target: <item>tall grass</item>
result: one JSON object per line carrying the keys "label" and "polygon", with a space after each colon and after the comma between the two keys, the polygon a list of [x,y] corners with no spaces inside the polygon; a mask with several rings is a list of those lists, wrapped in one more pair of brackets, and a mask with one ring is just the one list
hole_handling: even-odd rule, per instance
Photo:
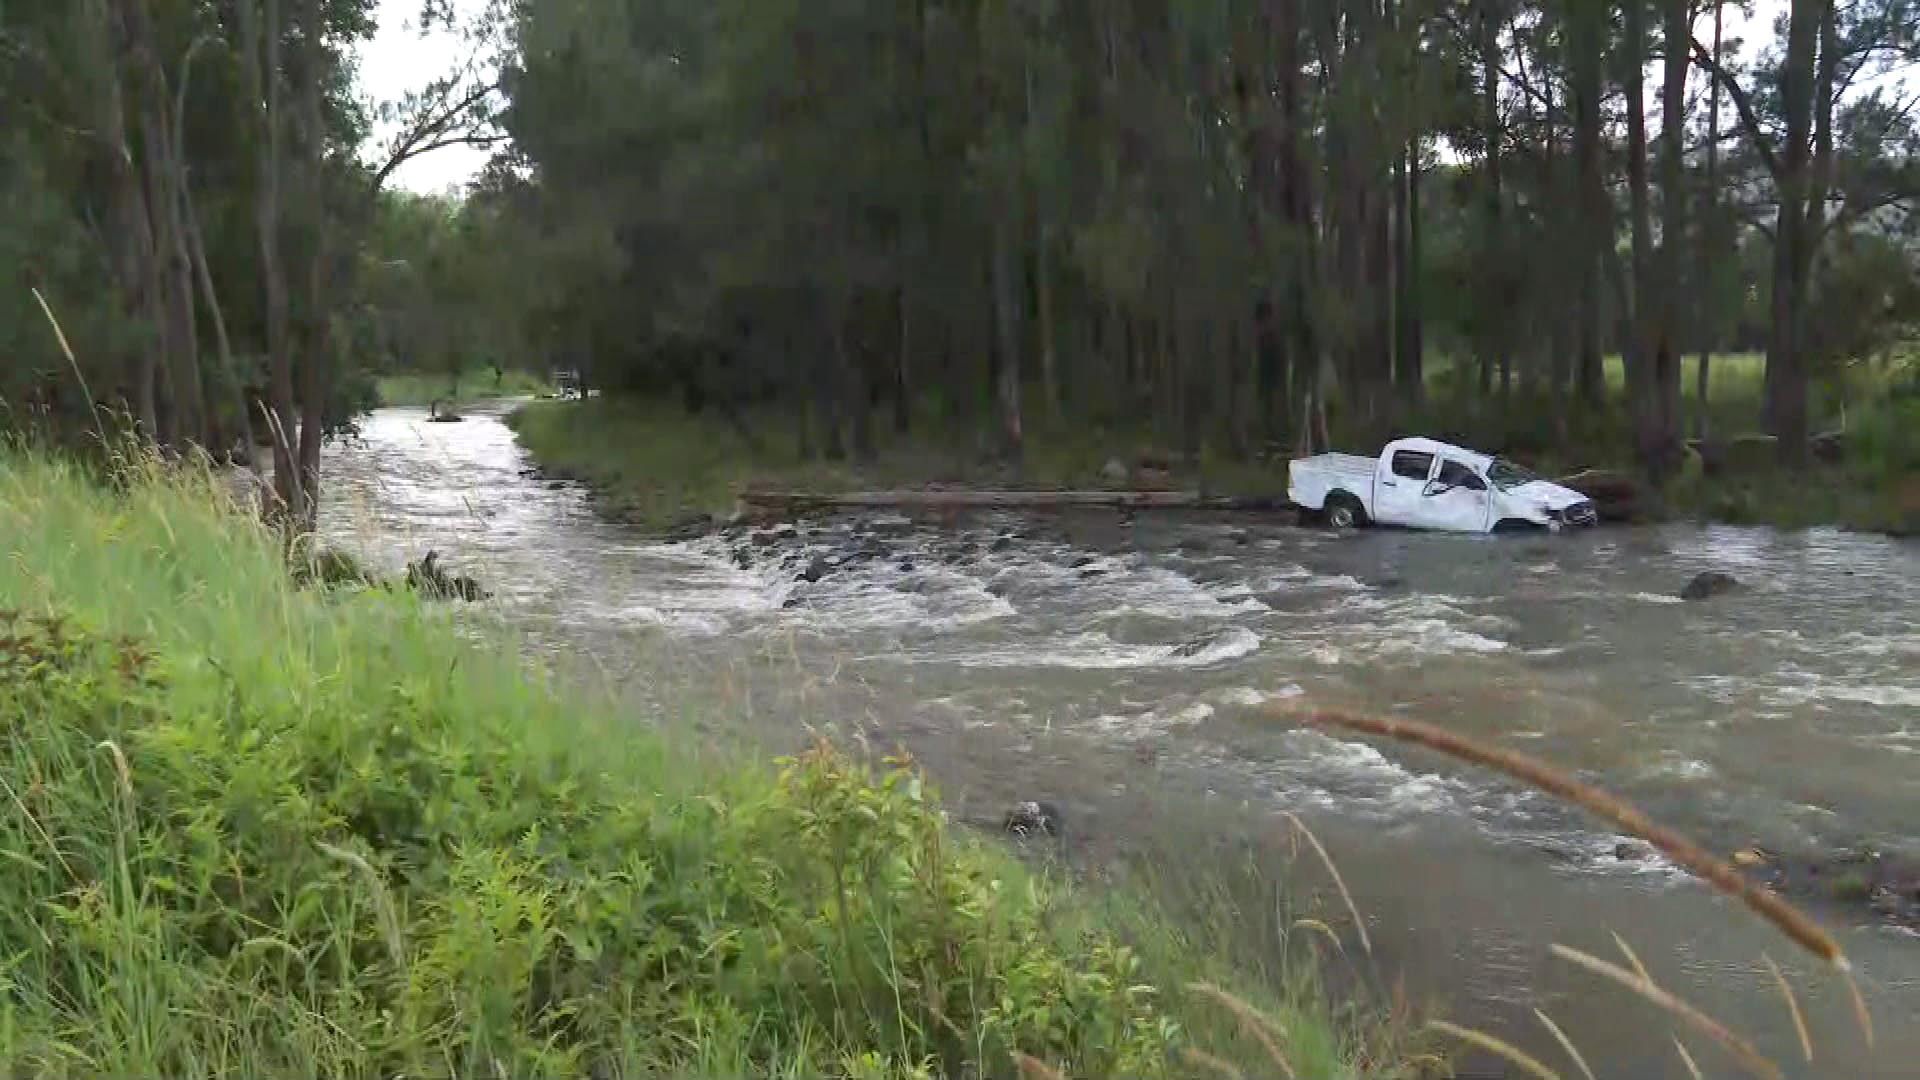
{"label": "tall grass", "polygon": [[70,463],[0,451],[0,805],[0,1066],[17,1075],[214,1076],[1015,1076],[1020,1053],[1079,1077],[1180,1075],[1180,1049],[1216,1031],[1182,987],[1215,977],[1270,1005],[1329,1076],[1349,1076],[1388,1053],[1365,1019],[1331,1010],[1308,974],[1264,985],[1225,956],[1202,953],[1152,905],[1076,890],[952,829],[910,762],[872,771],[823,747],[773,768],[711,759],[528,673],[508,648],[457,631],[448,615],[402,592],[295,588],[278,543],[226,505],[215,481],[132,466],[110,492]]}

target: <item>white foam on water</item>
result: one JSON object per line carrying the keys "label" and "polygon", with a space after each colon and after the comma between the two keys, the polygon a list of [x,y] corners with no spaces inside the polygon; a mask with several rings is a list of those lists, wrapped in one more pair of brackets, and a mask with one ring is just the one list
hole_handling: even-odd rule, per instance
{"label": "white foam on water", "polygon": [[1389,630],[1391,636],[1374,644],[1375,651],[1381,654],[1434,656],[1462,652],[1486,654],[1507,651],[1510,647],[1506,642],[1466,630],[1436,618],[1406,620],[1395,624]]}
{"label": "white foam on water", "polygon": [[1019,642],[935,651],[923,651],[892,655],[912,663],[943,664],[977,668],[1063,668],[1085,670],[1115,670],[1162,667],[1207,667],[1242,658],[1257,651],[1262,641],[1256,633],[1241,627],[1231,627],[1194,650],[1171,644],[1130,644],[1118,642],[1104,632],[1091,631],[1043,642]]}
{"label": "white foam on water", "polygon": [[1716,769],[1709,763],[1701,760],[1675,755],[1667,755],[1643,770],[1643,775],[1649,777],[1660,777],[1687,780],[1704,780],[1716,776]]}
{"label": "white foam on water", "polygon": [[1176,728],[1189,727],[1206,722],[1215,715],[1215,707],[1204,702],[1194,702],[1173,711],[1151,710],[1135,714],[1104,714],[1093,718],[1089,723],[1090,727],[1114,739],[1130,742],[1164,735]]}
{"label": "white foam on water", "polygon": [[670,610],[642,604],[621,608],[620,615],[624,620],[648,624],[682,635],[700,637],[712,637],[726,633],[730,627],[728,620],[721,616],[685,610]]}
{"label": "white foam on water", "polygon": [[1643,603],[1661,605],[1682,604],[1686,603],[1685,599],[1677,595],[1658,594],[1647,592],[1635,592],[1626,595],[1628,599]]}
{"label": "white foam on water", "polygon": [[1831,700],[1852,702],[1887,708],[1920,708],[1920,687],[1908,686],[1868,686],[1823,686],[1813,690],[1816,696]]}
{"label": "white foam on water", "polygon": [[1304,689],[1297,684],[1287,684],[1271,691],[1264,691],[1245,686],[1228,688],[1215,694],[1215,699],[1219,704],[1229,707],[1253,708],[1272,701],[1296,698],[1304,695]]}

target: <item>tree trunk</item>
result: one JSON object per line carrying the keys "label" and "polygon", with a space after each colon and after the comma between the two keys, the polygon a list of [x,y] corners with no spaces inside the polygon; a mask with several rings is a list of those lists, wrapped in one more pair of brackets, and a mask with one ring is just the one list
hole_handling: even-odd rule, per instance
{"label": "tree trunk", "polygon": [[1055,314],[1051,260],[1051,227],[1043,223],[1039,229],[1035,265],[1035,280],[1040,357],[1044,392],[1048,414],[1057,419],[1062,411],[1062,395],[1057,371]]}
{"label": "tree trunk", "polygon": [[1410,406],[1418,407],[1424,399],[1424,343],[1421,278],[1421,192],[1422,174],[1419,138],[1410,139],[1406,150],[1405,193],[1401,253],[1401,286],[1399,338],[1396,349],[1398,376],[1404,387],[1403,394]]}
{"label": "tree trunk", "polygon": [[282,25],[279,0],[237,0],[235,8],[240,29],[243,90],[257,153],[254,214],[258,238],[267,345],[269,413],[268,425],[274,460],[274,504],[268,507],[269,515],[285,526],[306,500],[297,457],[298,418],[294,395],[286,269],[281,253],[282,212],[280,190],[286,160],[280,67]]}
{"label": "tree trunk", "polygon": [[1482,79],[1482,133],[1486,155],[1486,218],[1485,251],[1482,257],[1483,314],[1487,319],[1481,370],[1481,393],[1483,398],[1490,392],[1493,373],[1498,370],[1501,399],[1511,397],[1511,336],[1504,318],[1493,314],[1504,299],[1508,255],[1504,236],[1502,158],[1504,136],[1499,104],[1500,51],[1498,37],[1499,18],[1494,8],[1495,0],[1479,0],[1479,20]]}
{"label": "tree trunk", "polygon": [[895,359],[893,396],[895,432],[904,435],[911,429],[912,391],[909,375],[912,351],[915,345],[914,336],[912,274],[909,270],[904,272],[898,295],[898,353]]}
{"label": "tree trunk", "polygon": [[1023,446],[1020,392],[1021,388],[1020,354],[1014,248],[1009,225],[1000,221],[993,230],[992,283],[998,359],[996,394],[1004,449],[1010,458],[1019,459]]}
{"label": "tree trunk", "polygon": [[1651,473],[1655,473],[1652,451],[1658,440],[1658,407],[1649,348],[1649,323],[1657,287],[1652,279],[1651,224],[1645,105],[1645,59],[1646,37],[1644,10],[1646,0],[1623,0],[1622,55],[1620,65],[1627,108],[1626,164],[1631,248],[1627,292],[1621,299],[1627,310],[1622,346],[1630,413],[1640,463]]}
{"label": "tree trunk", "polygon": [[300,427],[298,453],[302,499],[295,504],[300,531],[310,534],[317,525],[320,494],[320,453],[325,423],[325,404],[333,352],[328,284],[332,273],[325,171],[326,136],[322,106],[324,59],[324,28],[318,0],[300,0],[303,50],[299,71],[297,110],[302,137],[304,251],[307,294],[299,369]]}
{"label": "tree trunk", "polygon": [[202,297],[213,330],[220,375],[230,383],[229,389],[234,396],[243,443],[250,464],[254,464],[252,454],[259,445],[252,421],[252,409],[232,349],[223,309],[212,277],[203,237],[190,187],[182,186],[183,214],[190,253]]}
{"label": "tree trunk", "polygon": [[1400,156],[1395,169],[1395,192],[1394,309],[1393,380],[1401,403],[1408,410],[1417,407],[1423,398],[1421,342],[1419,272],[1419,197],[1420,169],[1417,138],[1410,137]]}
{"label": "tree trunk", "polygon": [[1769,431],[1777,437],[1783,459],[1796,464],[1806,453],[1808,374],[1801,351],[1800,314],[1805,301],[1811,237],[1807,233],[1810,182],[1809,163],[1815,89],[1815,58],[1818,29],[1832,0],[1792,0],[1786,56],[1781,75],[1781,97],[1785,119],[1785,136],[1776,179],[1780,204],[1776,215],[1774,276],[1770,308],[1770,338],[1766,369],[1767,418]]}
{"label": "tree trunk", "polygon": [[1661,238],[1651,282],[1655,294],[1648,298],[1653,333],[1646,391],[1650,398],[1640,452],[1650,475],[1662,481],[1678,469],[1681,456],[1681,344],[1678,331],[1678,318],[1686,288],[1683,271],[1686,227],[1685,118],[1691,35],[1692,0],[1662,0],[1664,43],[1661,134],[1660,138]]}
{"label": "tree trunk", "polygon": [[1597,2],[1572,3],[1566,16],[1571,90],[1573,101],[1578,234],[1576,261],[1579,268],[1577,389],[1582,403],[1591,409],[1603,409],[1605,404],[1605,378],[1601,339],[1604,256],[1614,240],[1610,202],[1606,189],[1601,148],[1602,104],[1601,57],[1604,39],[1605,12]]}
{"label": "tree trunk", "polygon": [[171,406],[172,442],[181,447],[204,443],[204,393],[200,379],[191,264],[187,256],[180,210],[181,178],[184,174],[183,150],[173,124],[174,99],[158,55],[157,36],[145,2],[121,0],[121,18],[127,45],[128,75],[133,85],[140,86],[139,111],[143,145],[140,160],[152,237],[153,279],[158,283],[164,362]]}
{"label": "tree trunk", "polygon": [[[1703,441],[1709,436],[1709,388],[1711,355],[1719,329],[1718,292],[1710,287],[1715,278],[1713,260],[1721,255],[1717,245],[1719,216],[1717,182],[1721,82],[1715,78],[1710,80],[1710,103],[1704,186],[1702,190],[1702,209],[1698,232],[1698,251],[1697,295],[1704,322],[1696,380],[1696,437]],[[1714,23],[1712,58],[1716,66],[1721,60],[1723,33],[1723,5],[1721,0],[1714,0]]]}

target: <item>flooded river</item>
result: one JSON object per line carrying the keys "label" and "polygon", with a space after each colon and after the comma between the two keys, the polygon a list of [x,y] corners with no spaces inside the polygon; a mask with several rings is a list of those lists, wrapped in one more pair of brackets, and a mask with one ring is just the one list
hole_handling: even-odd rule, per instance
{"label": "flooded river", "polygon": [[[962,818],[991,821],[1016,800],[1043,797],[1062,806],[1072,837],[1094,847],[1179,842],[1184,832],[1280,834],[1282,810],[1311,821],[1339,863],[1393,978],[1551,1060],[1559,1056],[1530,1010],[1551,1012],[1603,1076],[1683,1076],[1665,1016],[1549,956],[1553,941],[1616,957],[1612,931],[1628,939],[1661,982],[1754,1037],[1795,1076],[1920,1076],[1920,940],[1856,907],[1822,911],[1860,967],[1878,1026],[1876,1049],[1866,1049],[1840,990],[1747,916],[1656,859],[1619,858],[1620,837],[1519,786],[1407,748],[1330,737],[1275,720],[1258,706],[1293,699],[1420,717],[1544,756],[1627,796],[1718,850],[1920,849],[1920,544],[1837,532],[1679,526],[1595,530],[1560,537],[1498,538],[1379,531],[1345,535],[1238,520],[1102,514],[1066,519],[973,518],[936,525],[802,523],[792,536],[660,542],[595,517],[584,491],[539,480],[495,412],[478,409],[464,424],[425,424],[423,410],[380,410],[357,441],[328,449],[325,527],[333,539],[392,571],[432,549],[497,592],[492,609],[559,666],[603,680],[643,721],[789,745],[814,730],[914,751]],[[1818,1064],[1805,1067],[1761,952],[1787,966],[1809,1011]],[[1684,605],[1674,595],[1703,570],[1734,574],[1747,588],[1710,602]],[[1689,1045],[1709,1076],[1734,1070],[1696,1037]],[[1324,887],[1313,865],[1300,863],[1303,890]]]}

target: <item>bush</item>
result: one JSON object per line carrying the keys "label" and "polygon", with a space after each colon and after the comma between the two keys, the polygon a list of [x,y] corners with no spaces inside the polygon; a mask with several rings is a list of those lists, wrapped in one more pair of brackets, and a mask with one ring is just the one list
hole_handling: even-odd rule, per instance
{"label": "bush", "polygon": [[1053,884],[950,828],[910,762],[894,762],[878,775],[822,747],[769,771],[687,759],[658,736],[568,699],[404,592],[297,590],[275,541],[217,503],[212,484],[149,473],[110,495],[68,465],[0,456],[0,722],[8,734],[0,774],[14,812],[0,818],[0,1064],[31,1074],[330,1076],[1011,1075],[1020,1050],[1082,1077],[1163,1075],[1181,1031],[1131,947]]}
{"label": "bush", "polygon": [[533,755],[499,729],[449,712],[421,679],[403,679],[356,709],[314,684],[291,696],[234,684],[220,709],[179,709],[171,687],[201,665],[58,617],[0,617],[0,706],[12,750],[0,771],[27,809],[0,827],[11,865],[1,919],[15,1063],[57,1071],[108,1061],[114,1074],[192,1075],[216,1058],[335,1075],[455,1074],[566,1075],[682,1066],[718,1055],[754,1066],[830,1066],[843,1055],[865,1055],[879,1073],[955,1072],[975,1060],[1000,1073],[1019,1049],[1097,1076],[1156,1071],[1172,1036],[1127,949],[1099,935],[1064,944],[1044,930],[1048,891],[950,836],[910,768],[874,777],[824,748],[792,761],[762,790],[722,786],[693,798],[664,797]]}

